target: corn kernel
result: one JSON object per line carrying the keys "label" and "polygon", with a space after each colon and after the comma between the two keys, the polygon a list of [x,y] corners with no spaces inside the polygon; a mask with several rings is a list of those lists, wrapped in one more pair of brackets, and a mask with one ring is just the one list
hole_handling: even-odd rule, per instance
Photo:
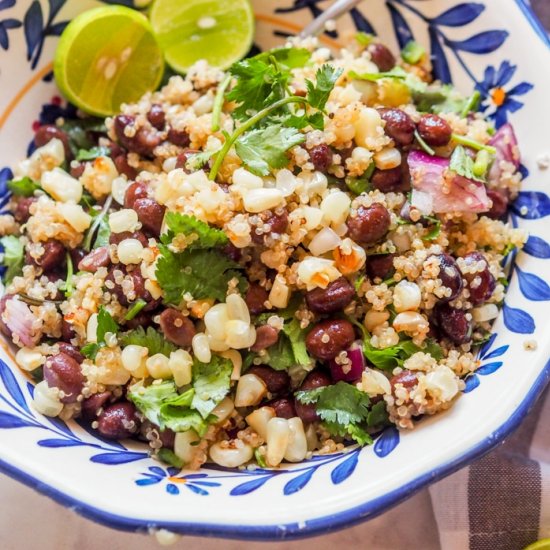
{"label": "corn kernel", "polygon": [[136,239],[125,239],[118,244],[117,251],[118,257],[121,262],[126,265],[133,264],[138,264],[141,262],[144,248],[140,241]]}
{"label": "corn kernel", "polygon": [[41,179],[41,184],[44,190],[50,194],[56,200],[64,203],[68,202],[77,203],[81,200],[83,191],[82,184],[76,179],[70,176],[67,172],[57,167],[52,170],[43,173]]}

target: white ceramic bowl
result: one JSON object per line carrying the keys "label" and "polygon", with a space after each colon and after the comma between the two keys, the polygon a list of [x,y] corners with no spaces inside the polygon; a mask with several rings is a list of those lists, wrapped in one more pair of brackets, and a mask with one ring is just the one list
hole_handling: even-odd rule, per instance
{"label": "white ceramic bowl", "polygon": [[[422,421],[414,432],[398,434],[394,429],[385,430],[372,447],[322,457],[275,471],[231,471],[205,468],[199,472],[178,473],[148,458],[145,447],[102,441],[75,423],[66,424],[39,415],[29,405],[33,387],[16,368],[9,350],[0,350],[0,469],[88,517],[117,528],[135,530],[163,527],[181,533],[264,539],[306,536],[346,526],[373,516],[411,495],[414,491],[450,473],[489,450],[519,424],[550,376],[550,326],[548,319],[550,288],[544,281],[550,256],[550,228],[545,219],[550,213],[550,171],[537,166],[538,156],[550,152],[548,102],[550,54],[548,37],[536,21],[525,0],[487,0],[481,2],[390,0],[369,0],[339,22],[339,35],[323,38],[328,45],[337,47],[354,28],[377,33],[396,49],[412,37],[431,48],[438,77],[453,81],[466,93],[476,85],[485,97],[484,107],[499,126],[507,119],[514,123],[520,142],[527,176],[523,191],[511,213],[511,222],[525,227],[532,233],[524,252],[518,256],[504,310],[494,327],[495,335],[481,352],[482,365],[477,374],[468,380],[467,391],[449,412]],[[10,176],[8,165],[25,156],[35,121],[51,122],[66,113],[66,105],[61,101],[51,80],[51,61],[57,37],[68,18],[98,2],[79,0],[0,0],[0,167],[0,196],[5,205],[5,182]],[[329,4],[325,1],[259,0],[255,2],[258,24],[256,43],[262,48],[281,42],[281,36],[296,31]],[[524,342],[534,340],[539,345],[535,351],[525,351]],[[498,87],[506,93],[493,94]]]}

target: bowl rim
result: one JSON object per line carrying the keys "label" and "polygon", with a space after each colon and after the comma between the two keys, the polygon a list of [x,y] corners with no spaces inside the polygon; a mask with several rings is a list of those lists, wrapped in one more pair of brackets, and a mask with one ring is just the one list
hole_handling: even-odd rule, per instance
{"label": "bowl rim", "polygon": [[[455,472],[489,452],[498,445],[520,425],[522,421],[535,405],[538,398],[550,381],[550,358],[517,407],[500,426],[475,445],[463,453],[423,474],[394,490],[361,504],[339,512],[307,520],[305,524],[296,522],[283,524],[249,525],[179,521],[165,521],[141,519],[111,513],[74,497],[55,487],[44,482],[14,465],[0,458],[0,472],[1,472],[76,512],[81,516],[108,527],[123,531],[147,533],[154,529],[163,529],[186,535],[217,537],[240,540],[255,540],[268,541],[301,539],[320,535],[351,527],[382,514],[390,508],[402,502],[427,486]],[[530,0],[513,0],[537,36],[550,51],[550,36],[531,7]]]}
{"label": "bowl rim", "polygon": [[147,532],[151,529],[164,529],[180,534],[242,540],[261,540],[265,541],[301,539],[320,535],[350,527],[377,516],[408,498],[426,486],[439,480],[455,472],[474,460],[488,453],[517,428],[535,405],[538,398],[550,380],[550,358],[529,391],[521,402],[504,423],[476,445],[464,453],[405,484],[391,492],[349,509],[307,521],[305,525],[297,523],[261,525],[240,525],[213,523],[178,522],[138,519],[110,513],[73,497],[54,487],[43,482],[0,458],[0,471],[61,504],[72,509],[82,516],[109,527],[119,530],[137,532]]}

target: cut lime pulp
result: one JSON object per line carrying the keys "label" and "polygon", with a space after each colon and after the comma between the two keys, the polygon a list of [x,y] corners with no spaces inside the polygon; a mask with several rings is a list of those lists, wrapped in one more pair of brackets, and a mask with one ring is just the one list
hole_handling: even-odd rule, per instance
{"label": "cut lime pulp", "polygon": [[198,60],[205,59],[214,67],[225,68],[244,57],[251,47],[254,33],[254,16],[249,0],[155,0],[150,13],[151,23],[164,52],[166,61],[174,70],[184,73]]}
{"label": "cut lime pulp", "polygon": [[120,6],[106,6],[86,11],[75,18],[67,27],[61,37],[57,47],[54,63],[54,72],[57,85],[68,100],[87,113],[99,116],[108,116],[118,112],[122,103],[136,102],[145,92],[153,90],[158,86],[162,78],[164,66],[163,55],[149,22],[143,14],[132,9]]}

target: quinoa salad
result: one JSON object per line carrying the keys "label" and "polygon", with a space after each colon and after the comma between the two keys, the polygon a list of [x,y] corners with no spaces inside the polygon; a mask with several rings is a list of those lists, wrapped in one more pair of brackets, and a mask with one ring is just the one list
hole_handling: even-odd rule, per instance
{"label": "quinoa salad", "polygon": [[411,43],[397,56],[369,35],[359,34],[336,55],[310,38],[239,61],[225,72],[198,61],[185,76],[172,76],[163,86],[105,120],[80,115],[37,128],[32,154],[14,167],[9,214],[0,216],[5,288],[0,304],[0,329],[16,347],[15,363],[36,381],[33,405],[43,415],[81,421],[106,438],[143,440],[153,456],[175,467],[196,469],[210,462],[225,467],[273,467],[344,449],[349,444],[369,445],[386,425],[408,430],[424,415],[433,415],[452,406],[479,365],[475,352],[488,338],[506,293],[505,257],[515,248],[521,248],[528,235],[506,223],[508,206],[521,188],[519,149],[510,124],[497,130],[479,111],[480,93],[464,96],[451,86],[432,81],[429,57],[420,45]]}

